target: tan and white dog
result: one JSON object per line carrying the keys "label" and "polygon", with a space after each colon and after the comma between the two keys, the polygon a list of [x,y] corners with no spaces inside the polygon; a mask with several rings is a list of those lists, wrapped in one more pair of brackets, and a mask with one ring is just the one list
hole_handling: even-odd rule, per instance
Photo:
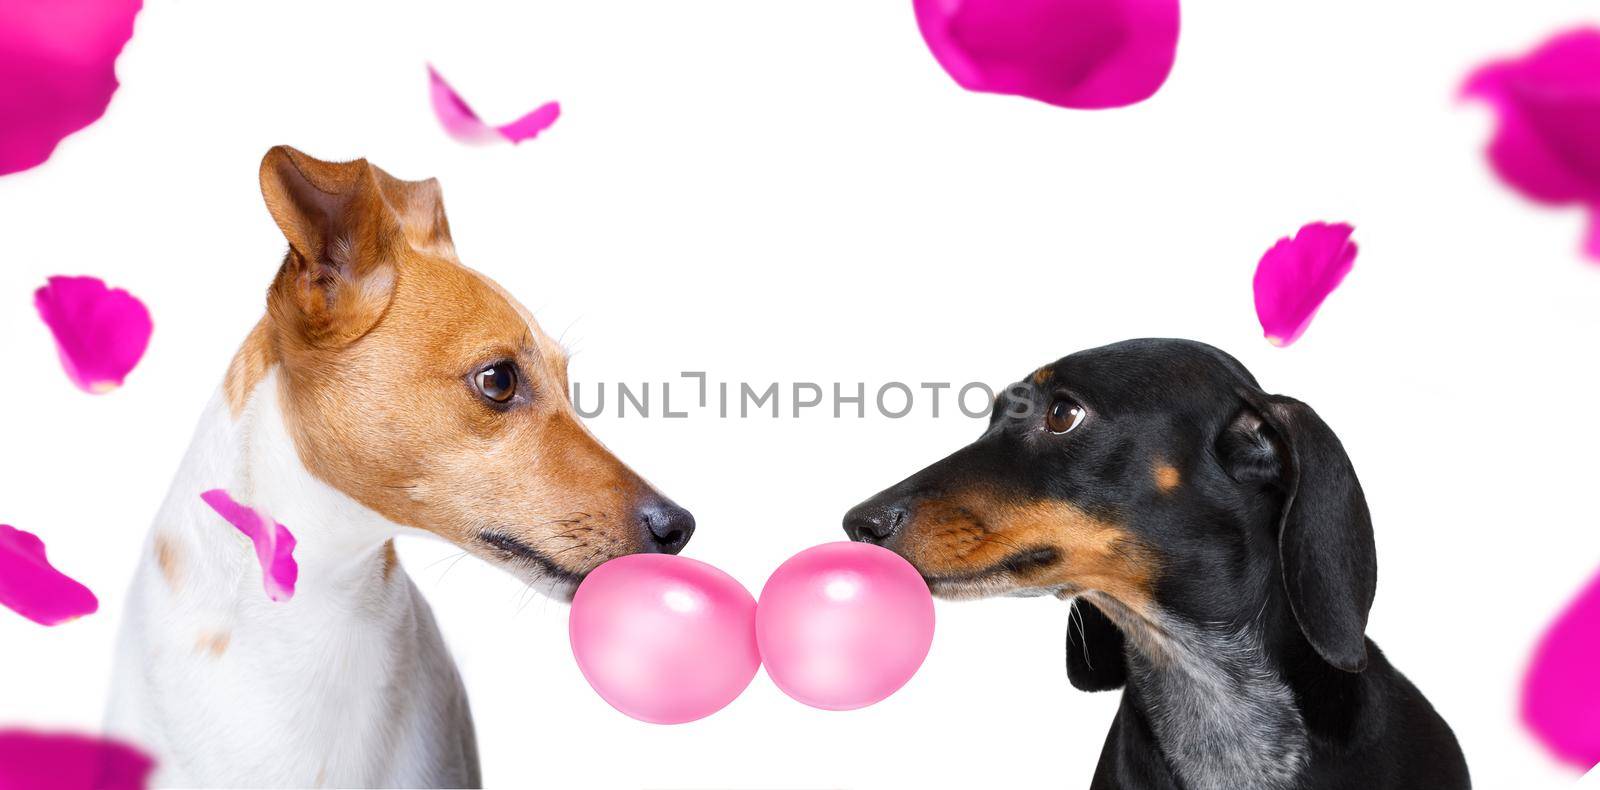
{"label": "tan and white dog", "polygon": [[[503,289],[457,260],[436,181],[400,181],[364,161],[330,164],[282,146],[268,151],[259,170],[264,199],[290,248],[268,292],[267,311],[232,362],[149,534],[122,627],[107,730],[146,748],[159,760],[159,784],[218,786],[476,786],[480,780],[474,732],[464,688],[424,599],[398,565],[392,539],[407,532],[429,532],[506,569],[553,597],[568,599],[585,573],[612,557],[635,552],[677,552],[693,533],[693,519],[616,459],[582,426],[568,398],[565,355]],[[298,537],[299,588],[290,602],[268,601],[251,543],[200,500],[202,490],[225,487],[237,500],[270,513]]]}

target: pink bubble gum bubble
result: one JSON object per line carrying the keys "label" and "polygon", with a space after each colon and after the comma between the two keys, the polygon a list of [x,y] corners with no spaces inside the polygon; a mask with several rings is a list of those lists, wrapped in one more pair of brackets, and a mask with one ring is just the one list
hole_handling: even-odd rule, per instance
{"label": "pink bubble gum bubble", "polygon": [[739,582],[711,565],[675,555],[639,554],[615,558],[589,573],[574,595],[568,633],[581,672],[600,696],[622,713],[645,722],[667,724],[690,722],[715,713],[734,700],[750,683],[761,662],[754,638],[755,600]]}
{"label": "pink bubble gum bubble", "polygon": [[919,669],[931,647],[935,621],[932,597],[920,574],[896,553],[870,544],[837,542],[806,549],[785,562],[772,574],[762,591],[756,618],[756,637],[769,677],[789,696],[810,706],[830,710],[851,710],[874,704],[897,692]]}

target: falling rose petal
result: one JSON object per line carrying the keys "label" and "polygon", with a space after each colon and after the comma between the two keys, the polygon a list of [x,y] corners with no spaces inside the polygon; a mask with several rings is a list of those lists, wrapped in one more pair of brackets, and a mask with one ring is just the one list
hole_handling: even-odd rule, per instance
{"label": "falling rose petal", "polygon": [[971,91],[1018,95],[1066,108],[1097,109],[1130,105],[1151,97],[1167,79],[1175,59],[1180,17],[1178,0],[913,0],[918,26],[935,59],[958,84]]}
{"label": "falling rose petal", "polygon": [[148,310],[138,299],[121,289],[109,289],[103,281],[92,277],[58,277],[49,277],[48,284],[35,292],[35,305],[41,318],[53,334],[62,364],[74,384],[87,393],[102,394],[118,388],[144,355],[152,330],[152,321]]}
{"label": "falling rose petal", "polygon": [[135,790],[146,787],[156,762],[136,748],[114,740],[75,734],[34,732],[18,729],[0,729],[0,788],[57,788],[61,790]]}
{"label": "falling rose petal", "polygon": [[262,570],[265,590],[270,600],[284,603],[293,597],[298,574],[298,566],[293,556],[296,540],[289,530],[266,514],[239,504],[224,489],[213,489],[202,493],[201,498],[216,512],[252,541]]}
{"label": "falling rose petal", "polygon": [[1474,71],[1465,82],[1462,95],[1487,102],[1497,112],[1498,127],[1487,151],[1496,174],[1530,200],[1549,205],[1579,205],[1588,209],[1590,226],[1583,248],[1588,256],[1600,261],[1600,40],[1600,29],[1584,28],[1558,34],[1524,57],[1488,63]]}
{"label": "falling rose petal", "polygon": [[560,117],[560,104],[550,101],[513,122],[496,127],[485,124],[433,67],[429,65],[430,99],[436,115],[448,134],[463,142],[477,144],[507,141],[516,143],[533,138],[551,126]]}
{"label": "falling rose petal", "polygon": [[1351,269],[1358,250],[1350,238],[1354,229],[1349,225],[1316,222],[1303,226],[1294,237],[1281,239],[1261,258],[1254,276],[1254,298],[1257,315],[1268,341],[1277,346],[1289,346],[1303,334],[1325,298],[1338,286]]}
{"label": "falling rose petal", "polygon": [[0,2],[0,120],[0,175],[26,170],[46,161],[62,139],[101,118],[118,84],[114,69],[115,60],[132,34],[135,16],[142,6],[141,0],[24,0],[20,2]]}
{"label": "falling rose petal", "polygon": [[0,523],[0,604],[41,625],[54,626],[94,613],[98,607],[98,600],[87,587],[56,570],[48,560],[43,542],[33,534]]}
{"label": "falling rose petal", "polygon": [[1562,760],[1585,769],[1600,765],[1600,673],[1596,669],[1600,664],[1600,574],[1597,574],[1580,594],[1558,617],[1541,638],[1523,683],[1521,712],[1524,721],[1547,747]]}

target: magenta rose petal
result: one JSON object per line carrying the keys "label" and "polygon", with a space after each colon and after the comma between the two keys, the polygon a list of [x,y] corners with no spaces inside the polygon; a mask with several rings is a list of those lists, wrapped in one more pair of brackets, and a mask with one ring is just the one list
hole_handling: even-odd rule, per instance
{"label": "magenta rose petal", "polygon": [[136,790],[146,787],[156,762],[135,747],[114,740],[75,734],[34,732],[18,729],[0,729],[0,788],[58,788],[62,790]]}
{"label": "magenta rose petal", "polygon": [[102,394],[117,389],[142,357],[148,345],[153,326],[149,312],[139,300],[123,289],[109,289],[103,281],[92,277],[57,277],[49,278],[48,284],[35,292],[35,305],[41,318],[53,334],[61,361],[69,377],[80,389],[93,394]]}
{"label": "magenta rose petal", "polygon": [[1521,709],[1523,720],[1543,744],[1562,760],[1584,769],[1600,764],[1600,672],[1595,671],[1600,665],[1600,574],[1597,574],[1551,625],[1540,640],[1523,683]]}
{"label": "magenta rose petal", "polygon": [[49,562],[43,542],[33,534],[0,523],[0,604],[41,625],[54,626],[94,613],[98,607],[98,600],[87,587],[56,570]]}
{"label": "magenta rose petal", "polygon": [[298,566],[293,556],[296,540],[287,528],[266,514],[240,504],[223,489],[213,489],[202,493],[201,497],[211,508],[252,541],[262,571],[264,586],[269,599],[275,602],[285,602],[293,597],[298,576]]}
{"label": "magenta rose petal", "polygon": [[971,91],[1018,95],[1066,108],[1095,109],[1125,106],[1148,99],[1165,83],[1175,60],[1180,23],[1179,0],[913,0],[918,27],[936,60],[957,83]]}
{"label": "magenta rose petal", "polygon": [[539,107],[513,122],[495,128],[498,133],[513,143],[533,138],[553,124],[560,117],[560,103],[552,101]]}
{"label": "magenta rose petal", "polygon": [[1487,151],[1493,170],[1507,183],[1530,200],[1549,205],[1581,205],[1590,211],[1590,230],[1584,244],[1585,253],[1600,261],[1600,231],[1595,230],[1600,203],[1600,114],[1600,29],[1584,28],[1558,34],[1522,58],[1491,62],[1475,70],[1464,83],[1462,95],[1487,102],[1497,114],[1497,129]]}
{"label": "magenta rose petal", "polygon": [[1585,245],[1585,253],[1590,257],[1596,260],[1600,260],[1600,202],[1589,207],[1589,221],[1588,234]]}
{"label": "magenta rose petal", "polygon": [[131,36],[142,0],[51,0],[47,2],[0,2],[0,120],[0,175],[26,170],[45,162],[62,139],[101,118],[118,84],[113,63]]}
{"label": "magenta rose petal", "polygon": [[1349,225],[1316,222],[1303,226],[1294,237],[1281,239],[1262,256],[1254,276],[1254,296],[1257,315],[1268,341],[1277,346],[1289,346],[1304,333],[1323,301],[1342,281],[1351,269],[1358,250],[1351,238],[1353,227]]}
{"label": "magenta rose petal", "polygon": [[518,143],[533,138],[551,126],[560,117],[560,105],[556,102],[546,103],[513,122],[495,127],[485,123],[433,67],[429,66],[430,98],[435,114],[448,134],[459,141],[471,144],[502,142]]}

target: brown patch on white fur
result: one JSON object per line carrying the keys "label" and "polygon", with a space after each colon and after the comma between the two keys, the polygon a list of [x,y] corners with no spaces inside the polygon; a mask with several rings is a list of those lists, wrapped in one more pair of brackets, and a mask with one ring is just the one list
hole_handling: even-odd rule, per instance
{"label": "brown patch on white fur", "polygon": [[392,539],[383,544],[382,564],[382,577],[383,581],[388,582],[391,578],[399,563],[394,542]]}
{"label": "brown patch on white fur", "polygon": [[179,586],[181,569],[180,564],[179,551],[175,542],[167,535],[159,533],[155,535],[153,549],[158,570],[170,588],[175,589]]}
{"label": "brown patch on white fur", "polygon": [[211,632],[207,631],[200,634],[197,638],[195,645],[196,652],[208,655],[213,658],[220,658],[227,650],[231,641],[231,633],[225,631],[221,632]]}
{"label": "brown patch on white fur", "polygon": [[1181,476],[1178,470],[1170,464],[1163,462],[1158,462],[1153,469],[1153,475],[1156,486],[1162,493],[1168,493],[1176,489],[1181,483]]}
{"label": "brown patch on white fur", "polygon": [[[904,526],[904,555],[934,584],[935,592],[959,594],[999,594],[1020,590],[1047,590],[1073,594],[1096,591],[1115,598],[1136,613],[1152,612],[1153,586],[1158,570],[1155,558],[1124,529],[1065,502],[1045,500],[1017,503],[974,490],[914,504],[909,523]],[[1008,562],[1044,549],[1055,553],[1047,562],[1023,562],[1013,568]]]}
{"label": "brown patch on white fur", "polygon": [[[286,422],[302,462],[314,475],[398,524],[428,530],[491,560],[510,559],[482,541],[486,532],[515,540],[578,575],[610,558],[647,548],[634,514],[641,497],[652,493],[647,484],[605,449],[581,423],[568,398],[565,353],[503,289],[456,260],[436,183],[399,181],[362,161],[335,165],[281,147],[268,153],[261,170],[264,196],[291,249],[269,293],[264,341],[275,353]],[[477,370],[511,359],[519,371],[518,396],[505,408],[495,408],[474,391],[470,379]]]}

